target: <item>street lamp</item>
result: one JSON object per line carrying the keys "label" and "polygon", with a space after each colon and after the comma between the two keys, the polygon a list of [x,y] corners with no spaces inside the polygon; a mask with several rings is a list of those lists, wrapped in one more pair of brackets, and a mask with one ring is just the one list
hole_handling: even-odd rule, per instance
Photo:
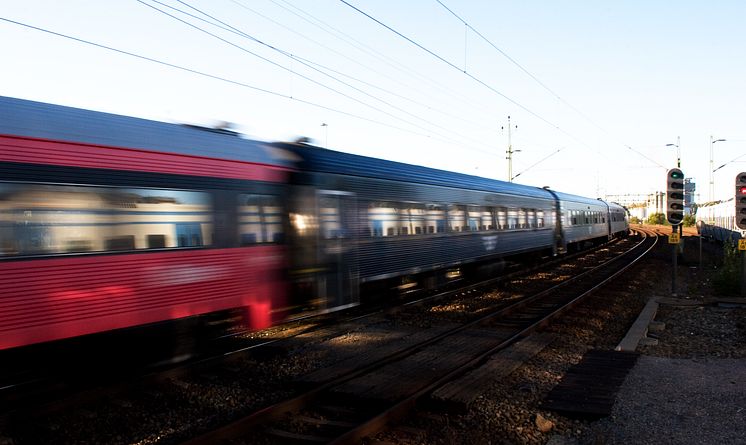
{"label": "street lamp", "polygon": [[714,140],[712,135],[710,138],[710,161],[709,196],[709,202],[714,202],[714,173],[716,169],[714,169],[713,151],[713,147],[716,142],[722,142],[727,140],[725,139],[718,139]]}
{"label": "street lamp", "polygon": [[681,159],[680,152],[680,138],[681,137],[677,136],[677,142],[676,144],[670,143],[665,145],[668,147],[669,146],[675,146],[677,150],[677,168],[681,168],[680,157]]}

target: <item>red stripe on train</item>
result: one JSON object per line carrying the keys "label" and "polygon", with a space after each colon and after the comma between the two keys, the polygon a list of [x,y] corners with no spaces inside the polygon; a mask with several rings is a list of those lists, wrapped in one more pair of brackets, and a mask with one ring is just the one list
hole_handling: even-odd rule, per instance
{"label": "red stripe on train", "polygon": [[279,246],[255,246],[255,247],[83,256],[3,262],[0,274],[0,349],[8,348],[55,340],[240,307],[247,307],[251,328],[258,329],[271,325],[271,310],[285,305],[285,290],[282,277],[285,249]]}
{"label": "red stripe on train", "polygon": [[283,167],[190,155],[158,152],[140,149],[111,147],[71,142],[53,141],[26,137],[0,136],[0,161],[37,164],[150,172],[277,182],[285,181],[287,169]]}

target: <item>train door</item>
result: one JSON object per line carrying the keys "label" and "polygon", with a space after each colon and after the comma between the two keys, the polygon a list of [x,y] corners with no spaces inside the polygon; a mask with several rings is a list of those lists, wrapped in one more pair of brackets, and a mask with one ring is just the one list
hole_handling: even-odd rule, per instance
{"label": "train door", "polygon": [[320,296],[325,296],[327,301],[327,307],[331,309],[347,307],[359,303],[357,247],[357,209],[355,195],[347,192],[320,190],[317,194],[317,213],[320,225],[318,234],[317,255],[320,264],[324,265],[325,273],[319,277],[318,289]]}

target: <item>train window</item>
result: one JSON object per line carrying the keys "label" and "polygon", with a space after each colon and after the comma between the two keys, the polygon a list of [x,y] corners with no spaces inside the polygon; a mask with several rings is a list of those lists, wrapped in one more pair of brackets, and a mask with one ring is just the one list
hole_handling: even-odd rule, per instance
{"label": "train window", "polygon": [[395,236],[398,234],[397,230],[397,226],[399,222],[399,205],[391,202],[380,202],[371,202],[368,206],[368,223],[370,232],[373,237]]}
{"label": "train window", "polygon": [[487,207],[481,207],[481,230],[495,230],[495,218],[491,208]]}
{"label": "train window", "polygon": [[545,224],[544,221],[544,214],[543,210],[537,210],[536,213],[536,227],[539,228],[543,228]]}
{"label": "train window", "polygon": [[166,239],[165,235],[159,234],[161,235],[147,235],[147,248],[166,248]]}
{"label": "train window", "polygon": [[468,226],[466,224],[466,213],[465,206],[461,205],[448,205],[448,215],[449,231],[454,232],[458,232],[468,230]]}
{"label": "train window", "polygon": [[528,227],[527,216],[527,210],[522,208],[518,210],[518,228],[519,228],[523,229]]}
{"label": "train window", "polygon": [[516,209],[508,209],[507,212],[507,229],[510,230],[518,228],[518,210]]}
{"label": "train window", "polygon": [[578,211],[573,211],[575,210],[569,212],[571,212],[571,225],[578,225]]}
{"label": "train window", "polygon": [[536,210],[532,209],[528,209],[527,212],[527,224],[529,228],[536,228]]}
{"label": "train window", "polygon": [[446,232],[446,215],[442,206],[435,204],[428,204],[426,207],[426,219],[427,233],[441,233]]}
{"label": "train window", "polygon": [[[261,243],[281,242],[284,237],[282,218],[282,209],[277,198],[269,195],[239,194],[238,225],[240,246],[246,246]],[[191,243],[198,242],[191,237],[188,227],[183,227],[184,242]]]}
{"label": "train window", "polygon": [[174,248],[180,246],[178,225],[189,225],[188,244],[192,246],[211,245],[212,211],[209,194],[201,192],[155,189],[136,189],[62,185],[47,185],[23,183],[5,183],[0,185],[0,256],[115,251],[155,248]]}
{"label": "train window", "polygon": [[507,228],[507,211],[504,207],[499,207],[495,209],[495,210],[497,222],[497,226],[498,230],[506,230]]}
{"label": "train window", "polygon": [[176,229],[177,247],[197,247],[202,246],[202,238],[201,229],[199,224],[186,223],[175,223]]}
{"label": "train window", "polygon": [[[105,240],[104,246],[104,250],[110,251],[125,250],[131,250],[135,249],[135,241],[134,236],[130,235],[125,235],[123,236],[118,236],[109,238]],[[180,244],[179,247],[183,247]]]}
{"label": "train window", "polygon": [[477,206],[467,206],[467,225],[469,231],[474,231],[487,230],[482,227],[482,208]]}
{"label": "train window", "polygon": [[400,235],[416,234],[420,234],[424,233],[426,226],[426,217],[427,213],[425,205],[417,204],[408,203],[403,205],[403,208],[399,211]]}
{"label": "train window", "polygon": [[342,220],[344,215],[340,206],[340,199],[335,196],[320,196],[318,200],[318,213],[321,235],[326,239],[337,239],[346,238],[348,235]]}

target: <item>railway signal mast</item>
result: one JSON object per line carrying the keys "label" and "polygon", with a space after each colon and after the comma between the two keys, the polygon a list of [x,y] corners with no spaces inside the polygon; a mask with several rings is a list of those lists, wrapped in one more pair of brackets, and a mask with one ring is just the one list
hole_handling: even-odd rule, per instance
{"label": "railway signal mast", "polygon": [[667,175],[666,208],[666,216],[667,220],[672,226],[672,232],[668,242],[673,245],[672,266],[672,296],[676,296],[677,255],[677,251],[680,243],[681,226],[684,216],[684,175],[681,169],[677,168],[668,170]]}
{"label": "railway signal mast", "polygon": [[[746,230],[746,172],[741,172],[736,176],[735,185],[735,224],[738,229]],[[738,247],[742,257],[742,267],[740,297],[746,297],[746,239],[740,239]]]}
{"label": "railway signal mast", "polygon": [[678,168],[674,168],[667,171],[666,213],[667,221],[674,226],[680,225],[684,217],[684,173]]}
{"label": "railway signal mast", "polygon": [[735,222],[737,227],[742,230],[746,230],[746,172],[741,172],[736,176],[735,187]]}

